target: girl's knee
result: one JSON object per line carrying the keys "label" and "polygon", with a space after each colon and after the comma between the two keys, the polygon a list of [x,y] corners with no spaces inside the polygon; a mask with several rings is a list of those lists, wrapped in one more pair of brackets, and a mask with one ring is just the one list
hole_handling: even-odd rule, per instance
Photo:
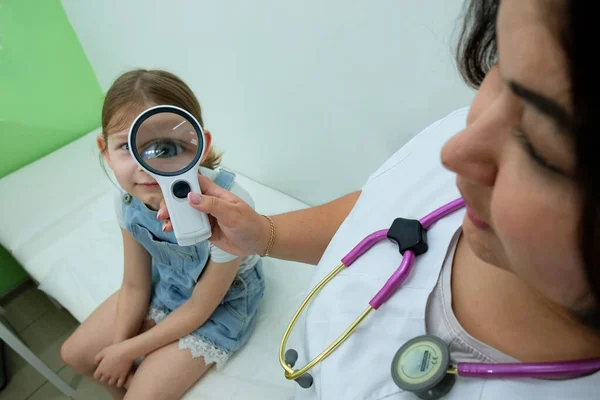
{"label": "girl's knee", "polygon": [[83,375],[89,375],[94,370],[93,361],[94,355],[89,355],[89,347],[82,343],[72,336],[71,336],[61,346],[60,354],[63,361],[67,366],[76,372]]}

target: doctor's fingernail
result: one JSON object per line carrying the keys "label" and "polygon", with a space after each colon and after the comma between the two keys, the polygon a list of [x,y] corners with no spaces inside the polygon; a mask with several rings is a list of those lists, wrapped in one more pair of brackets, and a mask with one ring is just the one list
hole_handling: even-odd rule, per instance
{"label": "doctor's fingernail", "polygon": [[161,219],[163,216],[163,209],[160,209],[157,214],[157,219]]}
{"label": "doctor's fingernail", "polygon": [[188,199],[191,203],[196,205],[200,203],[201,196],[197,193],[190,192],[189,194],[188,192]]}
{"label": "doctor's fingernail", "polygon": [[166,230],[166,224],[163,224],[161,229],[162,229],[163,232],[167,231]]}

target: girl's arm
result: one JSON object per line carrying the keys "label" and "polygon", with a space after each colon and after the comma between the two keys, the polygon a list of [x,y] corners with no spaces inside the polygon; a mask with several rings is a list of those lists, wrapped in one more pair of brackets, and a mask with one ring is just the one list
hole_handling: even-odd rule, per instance
{"label": "girl's arm", "polygon": [[138,243],[128,231],[121,228],[123,238],[124,256],[124,274],[117,305],[117,314],[116,327],[113,339],[113,343],[119,343],[136,335],[139,331],[141,325],[147,313],[148,309],[151,290],[151,256],[142,245]]}
{"label": "girl's arm", "polygon": [[223,299],[235,277],[241,260],[237,258],[229,262],[223,263],[217,263],[210,260],[206,266],[201,278],[195,287],[192,296],[183,304],[172,312],[158,324],[149,330],[126,341],[130,358],[136,359],[149,353],[154,350],[169,344],[190,333],[205,323]]}

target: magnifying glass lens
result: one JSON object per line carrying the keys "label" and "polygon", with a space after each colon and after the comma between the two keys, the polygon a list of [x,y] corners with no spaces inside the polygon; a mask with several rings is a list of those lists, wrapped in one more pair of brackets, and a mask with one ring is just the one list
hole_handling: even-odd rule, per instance
{"label": "magnifying glass lens", "polygon": [[159,112],[148,117],[141,123],[135,132],[135,146],[141,163],[159,173],[173,173],[184,169],[194,162],[199,150],[200,136],[195,127],[188,119],[181,115],[170,112]]}

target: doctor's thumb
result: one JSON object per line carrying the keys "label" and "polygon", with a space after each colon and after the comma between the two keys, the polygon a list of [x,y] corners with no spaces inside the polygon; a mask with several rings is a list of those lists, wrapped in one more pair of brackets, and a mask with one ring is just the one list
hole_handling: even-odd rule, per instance
{"label": "doctor's thumb", "polygon": [[225,213],[228,205],[226,202],[215,197],[192,192],[188,193],[188,200],[191,206],[196,209],[207,214],[212,215],[218,219]]}
{"label": "doctor's thumb", "polygon": [[188,199],[192,205],[192,206],[196,206],[200,204],[202,199],[202,197],[200,194],[192,192],[191,192],[189,193],[188,194]]}

